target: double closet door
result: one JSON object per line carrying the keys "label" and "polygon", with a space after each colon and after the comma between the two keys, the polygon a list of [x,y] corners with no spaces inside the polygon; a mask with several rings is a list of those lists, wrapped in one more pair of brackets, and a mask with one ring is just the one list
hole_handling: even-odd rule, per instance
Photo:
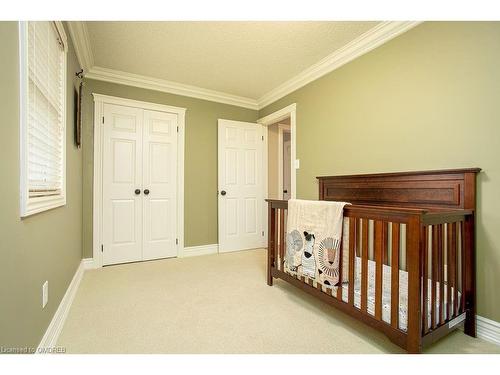
{"label": "double closet door", "polygon": [[103,180],[102,192],[103,265],[171,257],[177,256],[176,236],[177,226],[177,114],[147,110],[139,108],[108,104],[104,104],[103,130],[103,158],[102,162]]}

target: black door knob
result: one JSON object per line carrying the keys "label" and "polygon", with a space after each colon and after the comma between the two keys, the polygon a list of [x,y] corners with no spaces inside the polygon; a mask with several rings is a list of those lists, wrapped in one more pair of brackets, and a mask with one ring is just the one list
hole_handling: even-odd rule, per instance
{"label": "black door knob", "polygon": [[226,195],[226,191],[222,190],[221,193],[222,196],[225,196]]}
{"label": "black door knob", "polygon": [[140,193],[140,189],[135,189],[135,191],[134,191],[136,195],[139,195]]}
{"label": "black door knob", "polygon": [[284,192],[285,194],[289,192],[287,190],[283,190],[283,194]]}
{"label": "black door knob", "polygon": [[145,195],[147,195],[151,192],[147,189],[145,189],[144,192]]}

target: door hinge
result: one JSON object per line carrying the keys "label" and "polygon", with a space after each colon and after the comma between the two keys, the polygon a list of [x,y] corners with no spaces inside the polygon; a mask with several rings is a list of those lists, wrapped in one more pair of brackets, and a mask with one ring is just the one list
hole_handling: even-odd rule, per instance
{"label": "door hinge", "polygon": [[176,239],[176,245],[178,245],[178,239]]}
{"label": "door hinge", "polygon": [[179,132],[179,126],[177,126],[177,132]]}
{"label": "door hinge", "polygon": [[265,234],[263,230],[262,232],[262,236],[266,235]]}
{"label": "door hinge", "polygon": [[103,252],[103,245],[101,245],[101,252]]}
{"label": "door hinge", "polygon": [[102,124],[104,124],[104,115],[102,118]]}
{"label": "door hinge", "polygon": [[262,141],[264,141],[264,136],[262,136]]}

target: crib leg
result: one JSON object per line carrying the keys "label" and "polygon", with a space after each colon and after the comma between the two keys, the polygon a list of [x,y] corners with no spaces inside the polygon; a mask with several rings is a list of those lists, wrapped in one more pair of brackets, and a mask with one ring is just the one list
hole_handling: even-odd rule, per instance
{"label": "crib leg", "polygon": [[464,260],[465,264],[464,268],[465,272],[464,282],[465,286],[465,309],[467,309],[466,318],[464,326],[464,333],[472,337],[477,337],[476,328],[476,287],[475,282],[476,278],[475,271],[475,263],[474,231],[474,218],[471,214],[465,221],[464,230],[465,256]]}
{"label": "crib leg", "polygon": [[409,354],[419,354],[422,352],[421,337],[418,335],[413,335],[409,334],[408,336],[407,347],[406,349]]}
{"label": "crib leg", "polygon": [[270,272],[270,270],[268,270],[267,279],[267,285],[269,286],[273,286],[273,278]]}
{"label": "crib leg", "polygon": [[273,284],[273,279],[271,270],[274,264],[275,244],[276,217],[275,213],[275,209],[271,207],[271,204],[269,204],[268,213],[268,246],[267,269],[267,285],[272,286]]}
{"label": "crib leg", "polygon": [[267,285],[272,286],[273,284],[273,279],[271,270],[272,268],[272,264],[273,262],[271,246],[269,246],[268,249],[267,269]]}
{"label": "crib leg", "polygon": [[420,354],[422,353],[421,348],[422,347],[419,346],[415,347],[408,347],[407,350],[408,354]]}
{"label": "crib leg", "polygon": [[407,352],[411,354],[418,354],[422,352],[422,342],[419,330],[413,330],[409,329],[408,332],[406,347]]}
{"label": "crib leg", "polygon": [[466,317],[464,327],[464,333],[472,337],[477,337],[476,320],[475,313],[474,315],[473,311],[469,310],[468,312],[467,310]]}

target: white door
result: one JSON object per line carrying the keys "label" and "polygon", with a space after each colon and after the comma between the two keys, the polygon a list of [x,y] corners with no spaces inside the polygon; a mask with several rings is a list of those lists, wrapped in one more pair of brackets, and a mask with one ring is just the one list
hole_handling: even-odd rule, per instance
{"label": "white door", "polygon": [[218,186],[219,252],[225,252],[262,247],[264,238],[263,229],[263,191],[262,170],[263,132],[261,124],[224,120],[219,120],[218,125]]}
{"label": "white door", "polygon": [[177,115],[118,105],[104,104],[103,157],[103,265],[177,256],[176,241],[177,225],[176,221],[177,143]]}
{"label": "white door", "polygon": [[290,133],[285,133],[284,131],[283,136],[283,177],[282,175],[283,181],[283,199],[288,200],[291,198],[291,146]]}
{"label": "white door", "polygon": [[176,198],[177,174],[177,114],[144,110],[143,152],[143,208],[144,212],[143,219],[143,259],[153,259],[177,256],[176,239],[177,228],[176,217],[177,202]]}
{"label": "white door", "polygon": [[143,215],[142,188],[142,154],[143,110],[135,108],[104,104],[104,116],[106,120],[104,124],[103,165],[103,233],[103,265],[142,260],[142,219]]}

